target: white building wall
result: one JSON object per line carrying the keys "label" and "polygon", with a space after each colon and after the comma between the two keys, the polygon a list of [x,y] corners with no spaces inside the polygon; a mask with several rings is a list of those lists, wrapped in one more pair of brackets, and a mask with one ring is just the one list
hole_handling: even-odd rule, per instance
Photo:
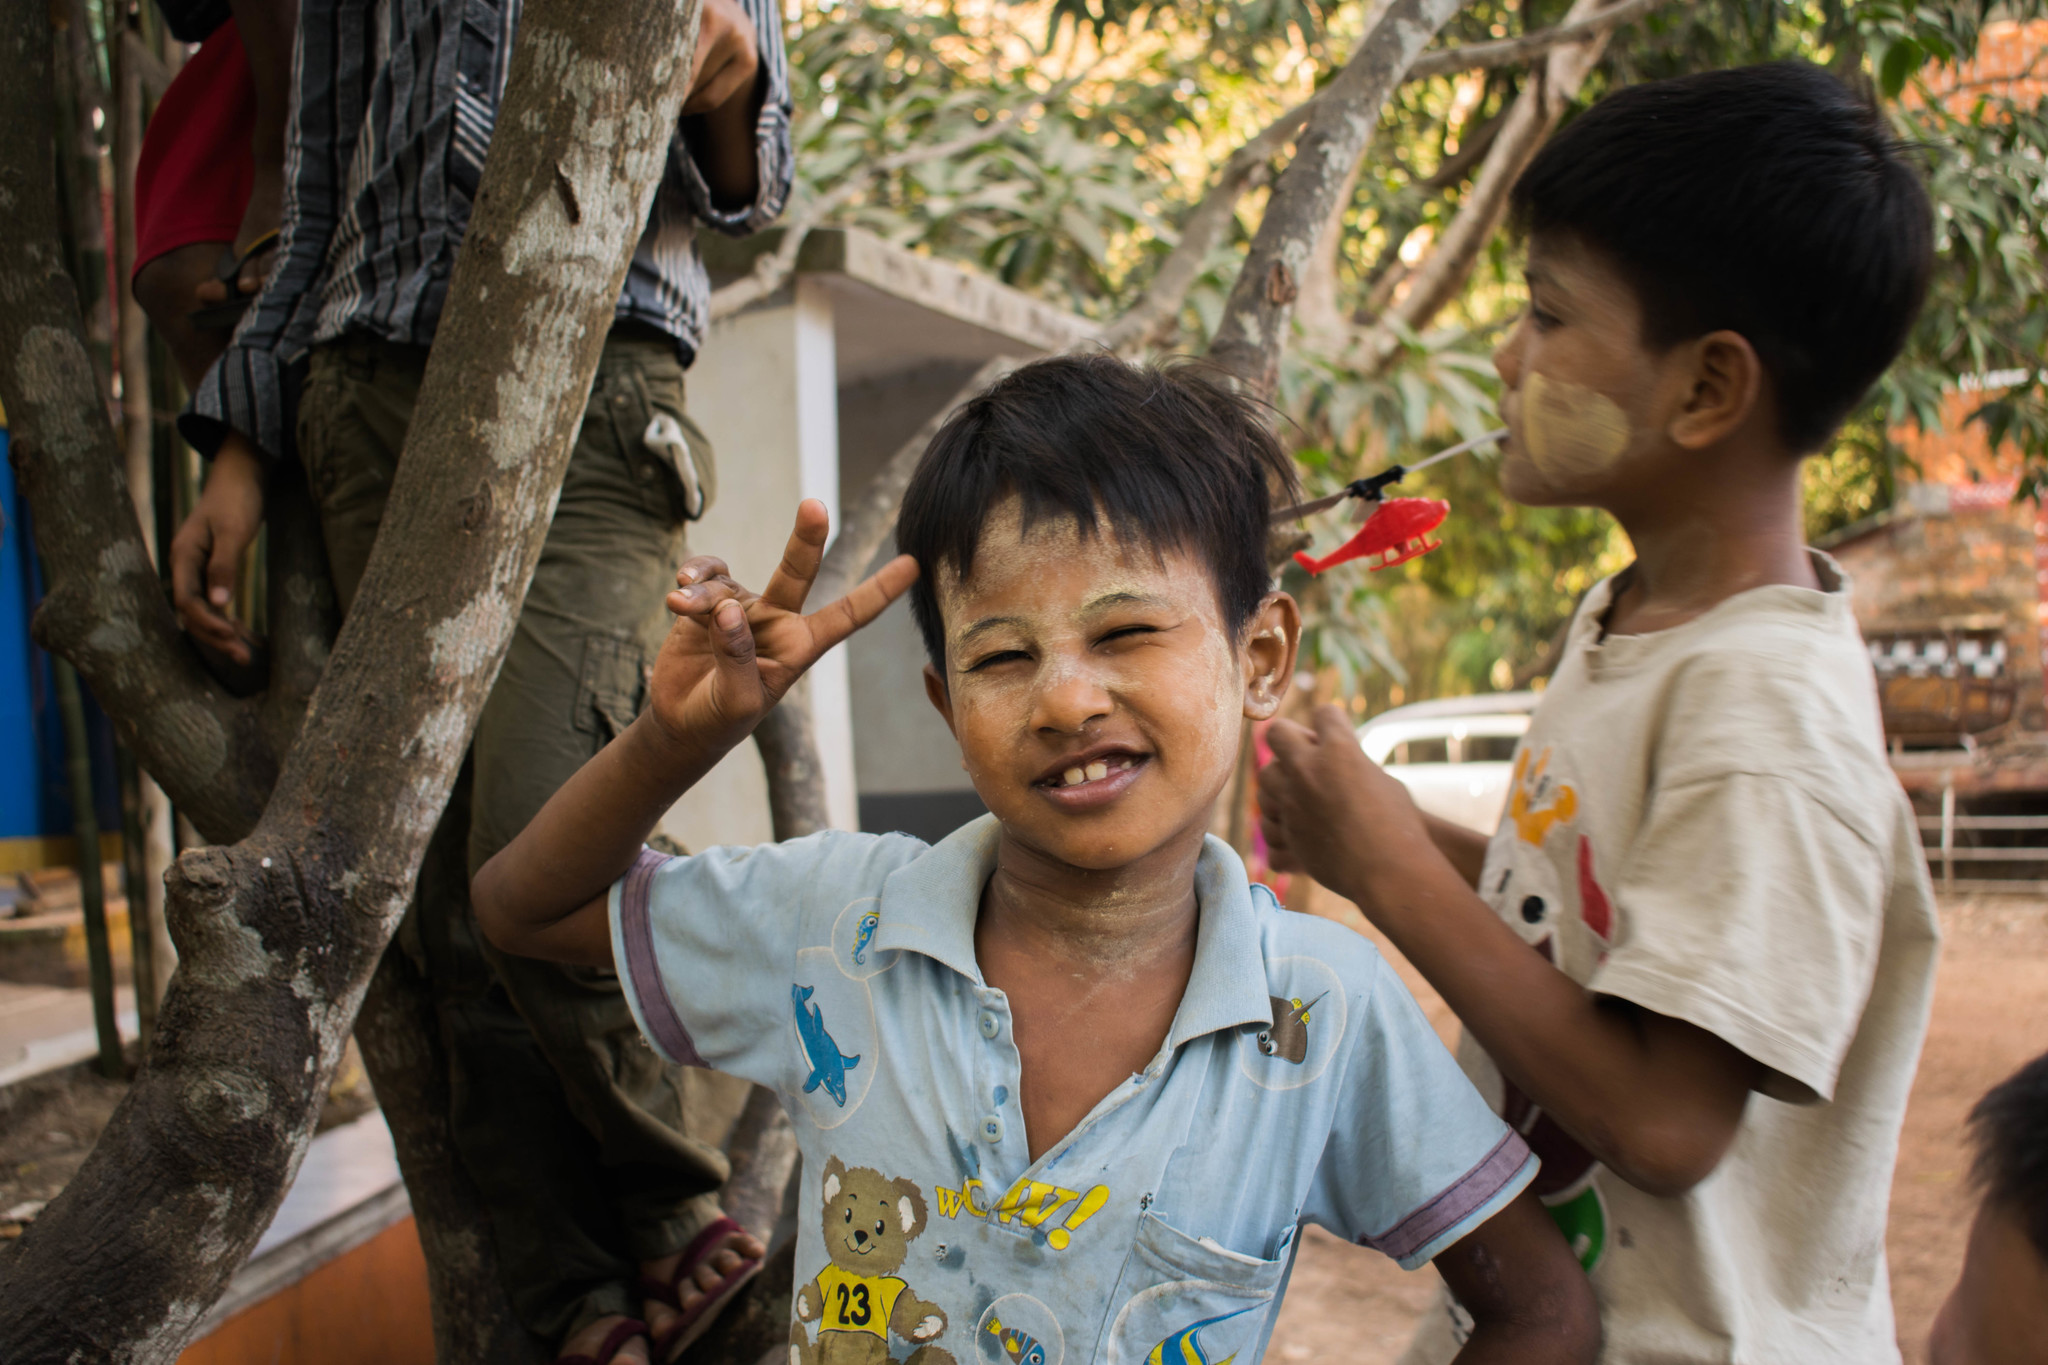
{"label": "white building wall", "polygon": [[[758,592],[779,561],[800,500],[819,498],[837,521],[839,487],[836,361],[830,293],[821,281],[799,276],[789,304],[746,312],[715,325],[688,377],[687,406],[716,449],[718,497],[704,521],[691,526],[691,552],[721,556],[739,581]],[[663,820],[663,829],[692,851],[721,844],[766,842],[772,838],[764,777],[753,745],[735,750]],[[858,827],[846,649],[842,645],[820,660],[810,673],[817,738],[826,781],[828,813],[836,828]]]}

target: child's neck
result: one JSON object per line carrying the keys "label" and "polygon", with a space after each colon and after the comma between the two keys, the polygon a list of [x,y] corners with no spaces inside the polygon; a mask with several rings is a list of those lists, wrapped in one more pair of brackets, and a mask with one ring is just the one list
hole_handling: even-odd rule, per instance
{"label": "child's neck", "polygon": [[1191,953],[1198,916],[1193,879],[1202,844],[1202,830],[1192,830],[1130,864],[1106,871],[1078,868],[1005,836],[999,844],[996,867],[984,891],[976,933],[978,947],[986,940],[1026,947],[1079,973],[1118,975],[1184,947]]}
{"label": "child's neck", "polygon": [[1019,1093],[1029,1157],[1034,1162],[1072,1131],[1106,1095],[1153,1060],[1167,1039],[1192,972],[1199,919],[1194,884],[1203,831],[1197,827],[1133,863],[1106,872],[1076,868],[1003,836],[995,871],[983,891],[975,933],[976,959],[986,982],[1007,994],[1020,1065]]}
{"label": "child's neck", "polygon": [[1607,619],[1610,634],[1646,634],[1684,624],[1733,596],[1755,588],[1781,584],[1818,589],[1820,584],[1805,546],[1799,461],[1774,450],[1706,452],[1675,467],[1686,472],[1660,483],[1655,496],[1613,510],[1634,544],[1634,568]]}

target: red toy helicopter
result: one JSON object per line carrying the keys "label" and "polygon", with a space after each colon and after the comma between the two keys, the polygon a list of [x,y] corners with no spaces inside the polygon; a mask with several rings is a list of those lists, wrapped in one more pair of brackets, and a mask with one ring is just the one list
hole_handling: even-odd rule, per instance
{"label": "red toy helicopter", "polygon": [[1313,576],[1350,560],[1378,556],[1378,561],[1367,566],[1372,572],[1407,562],[1441,546],[1441,541],[1429,538],[1428,533],[1443,523],[1450,509],[1446,500],[1419,498],[1384,499],[1384,490],[1412,472],[1506,436],[1504,427],[1442,451],[1412,466],[1395,465],[1373,476],[1355,481],[1337,493],[1278,511],[1273,521],[1291,520],[1333,507],[1346,498],[1356,498],[1375,506],[1357,533],[1336,550],[1319,560],[1299,551],[1292,558]]}
{"label": "red toy helicopter", "polygon": [[1427,533],[1440,526],[1450,511],[1448,501],[1424,498],[1398,498],[1381,501],[1357,533],[1339,548],[1319,560],[1299,551],[1292,558],[1311,574],[1319,574],[1339,564],[1371,556],[1381,556],[1369,569],[1375,571],[1398,565],[1440,547],[1442,541],[1429,538]]}

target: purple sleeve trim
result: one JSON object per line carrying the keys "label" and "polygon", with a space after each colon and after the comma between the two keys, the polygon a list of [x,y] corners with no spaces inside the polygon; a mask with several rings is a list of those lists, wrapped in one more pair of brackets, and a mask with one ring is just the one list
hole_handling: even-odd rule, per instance
{"label": "purple sleeve trim", "polygon": [[1529,1149],[1522,1138],[1510,1130],[1480,1162],[1429,1201],[1414,1210],[1382,1235],[1361,1237],[1360,1242],[1401,1262],[1480,1209],[1516,1177],[1530,1157]]}
{"label": "purple sleeve trim", "polygon": [[706,1065],[667,995],[656,956],[650,914],[650,895],[655,874],[673,859],[644,847],[622,881],[620,897],[620,934],[632,990],[650,1038],[662,1051],[682,1065],[701,1067]]}

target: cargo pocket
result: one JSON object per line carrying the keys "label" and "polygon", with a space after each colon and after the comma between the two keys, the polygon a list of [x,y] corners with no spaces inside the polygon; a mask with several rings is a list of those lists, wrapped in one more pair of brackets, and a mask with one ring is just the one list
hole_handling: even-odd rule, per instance
{"label": "cargo pocket", "polygon": [[620,433],[661,469],[662,483],[669,498],[669,512],[676,520],[693,521],[701,519],[715,496],[715,461],[710,441],[685,411],[683,382],[679,376],[640,371],[636,375],[643,401],[644,423],[637,433]]}
{"label": "cargo pocket", "polygon": [[627,729],[638,714],[645,689],[644,654],[636,639],[623,635],[593,634],[585,638],[582,666],[573,720],[577,730],[597,735],[600,745]]}
{"label": "cargo pocket", "polygon": [[1112,1316],[1100,1357],[1115,1365],[1138,1365],[1155,1358],[1173,1365],[1196,1360],[1257,1359],[1256,1349],[1266,1338],[1275,1299],[1291,1249],[1292,1229],[1281,1238],[1280,1257],[1268,1260],[1233,1251],[1212,1240],[1192,1238],[1149,1212],[1141,1215],[1135,1239],[1111,1301]]}

